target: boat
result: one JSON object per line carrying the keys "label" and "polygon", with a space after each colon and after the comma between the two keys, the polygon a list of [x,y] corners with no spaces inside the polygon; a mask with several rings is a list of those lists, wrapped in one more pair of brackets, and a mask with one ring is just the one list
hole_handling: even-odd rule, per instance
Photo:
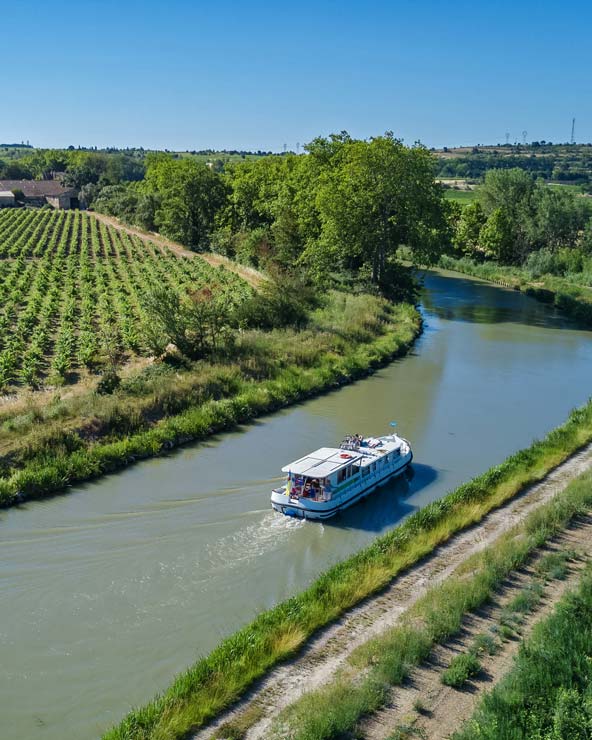
{"label": "boat", "polygon": [[410,442],[393,433],[378,437],[363,437],[359,435],[350,435],[343,440],[339,447],[323,447],[283,467],[281,471],[287,475],[283,485],[272,490],[271,503],[274,510],[290,517],[320,520],[327,519],[365,498],[390,480],[402,474],[412,461],[413,457]]}

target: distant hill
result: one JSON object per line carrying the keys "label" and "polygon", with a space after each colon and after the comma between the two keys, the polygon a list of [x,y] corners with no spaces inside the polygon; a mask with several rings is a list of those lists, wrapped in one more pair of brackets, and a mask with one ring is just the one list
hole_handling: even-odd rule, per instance
{"label": "distant hill", "polygon": [[448,148],[433,150],[440,161],[437,178],[480,179],[488,169],[519,167],[543,178],[548,181],[592,186],[592,144],[554,144],[546,142],[535,142],[525,145],[507,145]]}

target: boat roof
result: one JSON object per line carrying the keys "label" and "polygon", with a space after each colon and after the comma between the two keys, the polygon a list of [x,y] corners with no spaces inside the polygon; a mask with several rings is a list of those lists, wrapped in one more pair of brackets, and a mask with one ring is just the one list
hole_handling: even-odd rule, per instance
{"label": "boat roof", "polygon": [[296,474],[314,478],[324,478],[353,463],[357,463],[361,466],[368,465],[384,454],[400,447],[401,440],[393,435],[387,438],[369,438],[365,440],[368,446],[362,446],[357,450],[323,447],[283,467],[282,472]]}
{"label": "boat roof", "polygon": [[306,456],[282,468],[282,472],[289,472],[302,475],[309,477],[321,478],[326,477],[357,460],[361,459],[364,456],[354,451],[347,451],[340,448],[328,448],[324,447],[310,453]]}

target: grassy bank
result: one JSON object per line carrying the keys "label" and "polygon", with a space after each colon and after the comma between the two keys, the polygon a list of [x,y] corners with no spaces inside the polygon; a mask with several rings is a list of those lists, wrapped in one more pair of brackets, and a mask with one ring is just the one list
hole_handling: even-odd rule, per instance
{"label": "grassy bank", "polygon": [[71,484],[87,480],[132,464],[136,460],[163,453],[175,446],[207,436],[363,376],[407,350],[421,329],[421,320],[416,310],[408,304],[394,305],[371,295],[350,296],[331,292],[322,307],[311,314],[309,325],[303,330],[250,331],[240,334],[230,359],[216,362],[197,362],[180,371],[160,364],[126,380],[112,396],[100,396],[94,392],[36,404],[0,412],[0,505],[7,506],[54,493]]}
{"label": "grassy bank", "polygon": [[[488,601],[510,573],[523,565],[541,545],[566,527],[575,516],[587,512],[592,506],[592,474],[586,474],[575,481],[552,501],[532,514],[520,525],[489,547],[466,561],[452,577],[420,599],[410,611],[401,625],[362,646],[351,655],[349,669],[332,683],[320,690],[305,695],[284,713],[276,725],[276,736],[299,740],[327,740],[341,737],[353,731],[361,718],[378,710],[388,701],[391,687],[402,684],[412,668],[425,660],[435,645],[446,641],[460,630],[463,617]],[[442,676],[443,682],[456,686],[479,671],[480,665],[475,653],[461,654]],[[521,593],[509,608],[526,611],[540,594],[541,583],[532,583],[532,590]],[[544,668],[537,671],[549,675],[553,672],[553,664],[543,661]],[[497,726],[492,720],[490,739],[503,737],[495,733]],[[484,737],[477,732],[466,736],[471,738]],[[503,735],[514,738],[522,735]]]}
{"label": "grassy bank", "polygon": [[467,258],[458,259],[447,256],[442,256],[439,263],[441,267],[459,272],[483,279],[518,290],[542,302],[553,305],[565,314],[587,327],[592,327],[592,288],[577,284],[566,279],[551,275],[545,275],[535,279],[529,276],[525,270],[518,268],[501,266],[493,263],[476,263]]}
{"label": "grassy bank", "polygon": [[305,591],[261,614],[250,624],[224,641],[207,657],[199,661],[176,679],[169,689],[146,706],[135,710],[105,736],[110,740],[161,738],[181,738],[210,719],[243,693],[255,680],[271,667],[294,653],[314,632],[369,595],[381,589],[397,574],[420,559],[460,530],[480,520],[491,510],[514,496],[531,483],[541,480],[548,472],[592,439],[592,401],[572,414],[567,421],[544,439],[513,455],[504,462],[415,513],[400,526],[354,556],[335,566],[322,575]]}
{"label": "grassy bank", "polygon": [[511,671],[493,691],[485,696],[471,721],[460,731],[454,735],[454,740],[513,740],[517,738],[539,738],[543,740],[558,740],[562,738],[577,740],[589,738],[592,725],[592,663],[590,654],[592,642],[592,569],[588,567],[577,590],[564,597],[552,615],[536,626],[529,640],[522,646]]}

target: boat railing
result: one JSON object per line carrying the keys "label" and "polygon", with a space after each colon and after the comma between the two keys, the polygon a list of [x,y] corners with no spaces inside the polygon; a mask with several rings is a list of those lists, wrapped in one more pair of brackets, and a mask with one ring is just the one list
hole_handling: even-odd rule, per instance
{"label": "boat railing", "polygon": [[340,443],[340,449],[354,451],[358,451],[360,447],[362,440],[358,437],[352,436],[348,436]]}
{"label": "boat railing", "polygon": [[304,490],[306,489],[302,486],[298,486],[293,484],[290,488],[289,496],[291,500],[296,501],[303,499],[318,502],[325,502],[331,500],[333,489],[323,486],[317,488]]}

